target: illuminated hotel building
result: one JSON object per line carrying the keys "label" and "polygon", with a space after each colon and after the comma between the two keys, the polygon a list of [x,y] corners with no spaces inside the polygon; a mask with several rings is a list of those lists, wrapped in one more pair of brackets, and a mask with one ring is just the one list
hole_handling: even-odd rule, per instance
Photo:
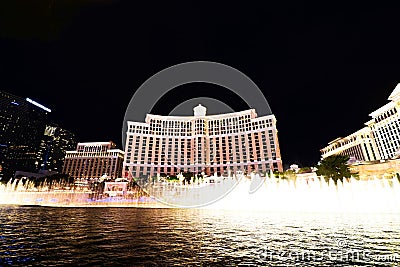
{"label": "illuminated hotel building", "polygon": [[368,114],[373,118],[364,125],[368,126],[344,138],[339,138],[329,143],[327,147],[321,149],[322,157],[323,158],[336,154],[346,155],[355,157],[358,161],[370,161],[391,159],[398,155],[400,147],[400,85],[399,83],[389,97],[390,102],[373,112]]}
{"label": "illuminated hotel building", "polygon": [[282,164],[277,133],[275,115],[258,117],[254,109],[233,113],[206,116],[206,108],[198,104],[194,109],[194,116],[163,116],[147,114],[145,122],[128,122],[128,126],[124,162],[125,174],[133,177],[154,176],[159,173],[174,175],[180,172],[188,172],[212,174],[216,172],[221,174],[228,170],[235,172],[239,170],[248,173],[252,171],[266,172],[270,170],[282,171]]}
{"label": "illuminated hotel building", "polygon": [[99,178],[105,175],[110,178],[114,179],[115,178],[121,177],[124,155],[124,151],[114,148],[117,146],[112,142],[90,142],[86,143],[78,143],[76,151],[67,151],[64,162],[63,173],[68,174],[75,179],[80,178]]}

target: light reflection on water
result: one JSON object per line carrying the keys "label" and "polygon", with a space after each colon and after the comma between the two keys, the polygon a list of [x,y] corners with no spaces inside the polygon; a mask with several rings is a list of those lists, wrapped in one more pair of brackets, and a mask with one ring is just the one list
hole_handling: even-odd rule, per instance
{"label": "light reflection on water", "polygon": [[400,214],[373,214],[307,213],[284,213],[181,209],[95,208],[64,208],[0,206],[0,265],[40,266],[47,265],[158,266],[275,266],[310,265],[370,265],[397,266],[400,259]]}

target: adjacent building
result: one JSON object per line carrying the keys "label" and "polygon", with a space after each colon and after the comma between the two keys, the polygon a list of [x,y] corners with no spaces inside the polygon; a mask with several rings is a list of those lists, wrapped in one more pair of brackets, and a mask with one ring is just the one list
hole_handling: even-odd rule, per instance
{"label": "adjacent building", "polygon": [[36,102],[28,98],[23,98],[1,91],[0,92],[0,176],[4,177],[7,179],[12,177],[15,171],[19,170],[33,172],[37,171],[39,167],[38,154],[41,141],[46,126],[49,122],[48,114],[51,110]]}
{"label": "adjacent building", "polygon": [[199,105],[194,108],[194,116],[163,116],[148,114],[144,122],[128,122],[124,164],[125,176],[130,178],[134,177],[153,176],[161,174],[175,175],[180,172],[204,173],[209,174],[217,173],[222,174],[229,170],[233,172],[240,171],[247,173],[252,171],[267,172],[271,170],[283,171],[278,139],[275,115],[259,117],[254,109],[233,113],[214,115],[206,115],[206,107]]}
{"label": "adjacent building", "polygon": [[341,137],[334,140],[329,143],[327,147],[321,149],[322,157],[324,158],[336,154],[349,156],[349,158],[353,158],[357,161],[372,161],[379,160],[380,156],[376,145],[374,140],[372,131],[369,127],[365,127],[360,130],[350,135],[343,138]]}
{"label": "adjacent building", "polygon": [[389,97],[390,102],[373,112],[369,114],[372,118],[371,120],[365,123],[366,127],[344,138],[338,138],[329,143],[327,147],[321,149],[322,157],[323,158],[336,154],[346,155],[353,158],[360,162],[393,159],[399,155],[400,145],[400,84],[398,84]]}
{"label": "adjacent building", "polygon": [[42,170],[46,170],[54,172],[61,172],[63,167],[64,159],[67,151],[71,150],[75,148],[77,143],[75,135],[69,131],[62,128],[56,125],[52,124],[53,125],[47,125],[41,139],[40,147],[38,155],[39,169]]}
{"label": "adjacent building", "polygon": [[82,178],[86,179],[95,178],[99,178],[105,175],[109,178],[113,179],[121,177],[122,173],[124,156],[124,152],[116,147],[115,143],[111,142],[94,142],[78,143],[75,151],[67,151],[66,154],[63,167],[63,173],[68,174],[75,179]]}

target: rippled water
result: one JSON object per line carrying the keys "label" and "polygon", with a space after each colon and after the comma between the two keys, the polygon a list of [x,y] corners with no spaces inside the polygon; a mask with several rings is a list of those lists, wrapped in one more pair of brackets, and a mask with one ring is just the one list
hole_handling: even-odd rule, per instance
{"label": "rippled water", "polygon": [[400,262],[400,214],[358,214],[354,215],[334,213],[267,213],[189,209],[106,208],[62,208],[40,207],[0,206],[0,266],[57,266],[61,265],[100,266],[271,266],[338,265],[397,266]]}

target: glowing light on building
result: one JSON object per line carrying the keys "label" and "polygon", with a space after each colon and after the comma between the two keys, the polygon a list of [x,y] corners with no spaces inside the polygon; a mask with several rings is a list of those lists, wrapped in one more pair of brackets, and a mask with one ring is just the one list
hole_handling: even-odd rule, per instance
{"label": "glowing light on building", "polygon": [[30,99],[31,98],[26,98],[26,102],[27,101],[32,104],[43,109],[44,110],[48,112],[52,112],[51,111],[50,109],[35,101]]}

